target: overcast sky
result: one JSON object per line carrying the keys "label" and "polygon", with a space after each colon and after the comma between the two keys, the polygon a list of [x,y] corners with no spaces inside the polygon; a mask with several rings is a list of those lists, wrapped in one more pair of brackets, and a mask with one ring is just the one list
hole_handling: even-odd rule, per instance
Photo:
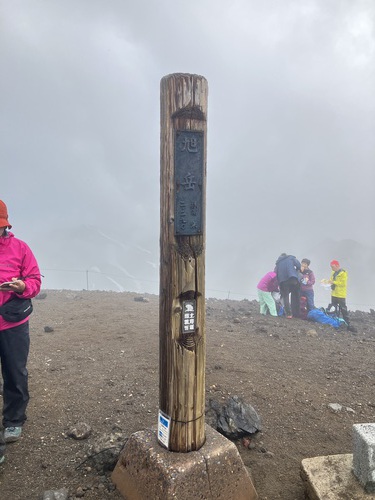
{"label": "overcast sky", "polygon": [[[176,72],[202,74],[208,81],[207,288],[252,292],[253,283],[272,267],[280,252],[294,253],[301,259],[328,240],[340,242],[353,240],[370,252],[375,248],[374,212],[375,104],[375,2],[371,0],[192,0],[188,2],[175,0],[0,0],[1,111],[0,116],[1,198],[7,203],[15,234],[30,243],[43,269],[104,269],[106,259],[123,274],[152,281],[158,280],[159,222],[159,193],[160,81],[163,76]],[[346,256],[344,248],[341,255],[323,255],[315,267],[329,270],[329,260]],[[92,256],[87,247],[101,247],[106,240],[104,254]],[[64,286],[47,272],[46,282],[57,288]]]}

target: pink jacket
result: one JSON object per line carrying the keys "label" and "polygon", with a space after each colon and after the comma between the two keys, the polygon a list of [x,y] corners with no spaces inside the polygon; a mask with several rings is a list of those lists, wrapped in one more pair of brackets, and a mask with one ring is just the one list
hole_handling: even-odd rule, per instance
{"label": "pink jacket", "polygon": [[266,274],[260,281],[257,286],[258,289],[262,291],[269,292],[279,291],[277,276],[275,272],[271,271]]}
{"label": "pink jacket", "polygon": [[[41,274],[36,260],[32,252],[26,243],[14,237],[13,233],[8,231],[6,236],[0,237],[0,283],[13,280],[11,278],[20,278],[24,281],[26,286],[24,291],[20,297],[25,298],[33,298],[39,293],[41,286]],[[0,331],[20,325],[28,320],[27,318],[19,322],[6,322],[0,314]],[[9,300],[16,295],[15,292],[5,291],[0,291],[0,306]]]}

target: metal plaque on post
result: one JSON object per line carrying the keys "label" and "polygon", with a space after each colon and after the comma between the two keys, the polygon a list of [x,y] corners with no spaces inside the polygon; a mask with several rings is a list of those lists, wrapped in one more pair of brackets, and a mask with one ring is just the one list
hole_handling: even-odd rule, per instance
{"label": "metal plaque on post", "polygon": [[202,131],[177,130],[175,133],[175,161],[174,165],[175,169],[175,234],[185,236],[201,234],[203,229],[202,226],[203,182],[204,150],[204,137]]}

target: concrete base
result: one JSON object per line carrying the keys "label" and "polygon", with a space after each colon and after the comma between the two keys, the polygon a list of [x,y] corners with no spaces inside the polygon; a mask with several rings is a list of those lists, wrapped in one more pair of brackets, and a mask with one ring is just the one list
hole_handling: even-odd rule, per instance
{"label": "concrete base", "polygon": [[160,446],[157,440],[157,428],[134,433],[128,440],[112,474],[112,480],[125,500],[166,500],[219,499],[254,500],[258,498],[250,477],[234,444],[206,424],[206,442],[200,450],[187,453],[179,453],[171,452]]}
{"label": "concrete base", "polygon": [[343,454],[341,455],[322,456],[302,460],[302,467],[301,474],[306,486],[306,497],[311,500],[375,500],[374,494],[367,494],[352,472],[353,454]]}
{"label": "concrete base", "polygon": [[375,423],[362,423],[353,425],[353,473],[367,492],[375,493]]}

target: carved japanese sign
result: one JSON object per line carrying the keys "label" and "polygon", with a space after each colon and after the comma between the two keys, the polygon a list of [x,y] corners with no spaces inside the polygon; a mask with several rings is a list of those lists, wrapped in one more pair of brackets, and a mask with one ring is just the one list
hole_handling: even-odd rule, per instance
{"label": "carved japanese sign", "polygon": [[203,132],[197,131],[181,130],[177,130],[175,134],[175,230],[175,235],[194,235],[201,234],[203,229],[202,227],[203,179],[203,169],[204,161],[203,154],[204,150],[203,137]]}

